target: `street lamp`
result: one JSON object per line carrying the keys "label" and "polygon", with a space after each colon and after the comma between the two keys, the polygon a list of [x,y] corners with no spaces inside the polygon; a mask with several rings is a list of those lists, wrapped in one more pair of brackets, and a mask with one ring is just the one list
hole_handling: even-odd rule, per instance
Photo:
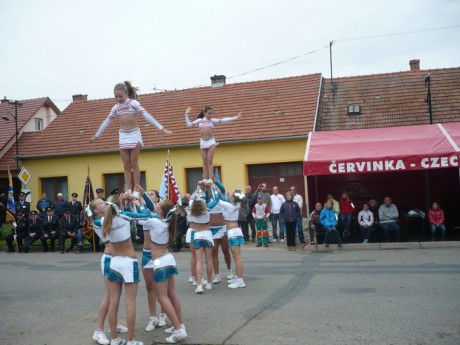
{"label": "street lamp", "polygon": [[13,101],[9,100],[5,97],[1,102],[2,103],[8,103],[9,106],[14,106],[14,115],[13,115],[7,110],[6,114],[2,115],[2,119],[6,121],[10,121],[9,115],[11,115],[15,121],[15,135],[16,157],[16,171],[19,172],[19,157],[18,136],[19,135],[18,128],[18,108],[22,106],[22,105],[23,104],[18,101]]}

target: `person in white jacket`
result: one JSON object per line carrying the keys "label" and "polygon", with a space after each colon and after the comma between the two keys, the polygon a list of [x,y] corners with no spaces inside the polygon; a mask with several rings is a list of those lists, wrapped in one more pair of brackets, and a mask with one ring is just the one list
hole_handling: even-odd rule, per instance
{"label": "person in white jacket", "polygon": [[363,206],[363,210],[359,212],[358,216],[358,220],[360,227],[361,233],[364,238],[363,244],[367,244],[368,243],[373,231],[373,227],[374,219],[373,214],[369,209],[368,203],[364,203]]}
{"label": "person in white jacket", "polygon": [[284,196],[278,192],[278,187],[274,185],[273,189],[273,193],[270,197],[271,201],[271,218],[273,233],[273,242],[276,242],[278,239],[278,235],[277,231],[278,227],[278,223],[280,231],[279,234],[280,242],[284,242],[284,225],[283,220],[280,216],[280,210],[281,206],[285,201]]}

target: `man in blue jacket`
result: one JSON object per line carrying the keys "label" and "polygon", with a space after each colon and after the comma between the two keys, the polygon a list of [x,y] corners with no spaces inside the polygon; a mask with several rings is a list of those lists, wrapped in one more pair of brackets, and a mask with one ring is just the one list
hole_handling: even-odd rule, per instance
{"label": "man in blue jacket", "polygon": [[326,248],[329,247],[330,239],[331,236],[334,237],[339,247],[342,247],[342,242],[339,234],[337,230],[338,215],[336,211],[334,210],[332,201],[328,199],[326,203],[326,207],[321,211],[320,220],[322,226],[325,232],[324,244]]}

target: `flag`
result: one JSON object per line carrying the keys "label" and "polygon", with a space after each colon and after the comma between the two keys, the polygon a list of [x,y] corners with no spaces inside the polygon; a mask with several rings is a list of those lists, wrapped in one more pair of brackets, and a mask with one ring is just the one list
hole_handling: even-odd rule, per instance
{"label": "flag", "polygon": [[219,171],[217,167],[215,167],[214,172],[214,176],[217,181],[221,182],[219,174]]}
{"label": "flag", "polygon": [[92,223],[87,221],[84,216],[85,209],[94,198],[94,195],[92,185],[89,174],[88,175],[85,184],[83,195],[83,208],[80,220],[80,223],[83,228],[83,236],[88,239],[88,240],[92,238],[93,234],[93,228]]}
{"label": "flag", "polygon": [[10,222],[14,222],[15,220],[16,211],[14,199],[12,176],[8,167],[9,186],[8,184],[8,196],[6,214],[6,221]]}
{"label": "flag", "polygon": [[161,198],[166,198],[172,201],[173,203],[181,205],[181,195],[177,186],[174,175],[172,166],[167,159],[165,166],[164,172],[161,184],[159,193]]}

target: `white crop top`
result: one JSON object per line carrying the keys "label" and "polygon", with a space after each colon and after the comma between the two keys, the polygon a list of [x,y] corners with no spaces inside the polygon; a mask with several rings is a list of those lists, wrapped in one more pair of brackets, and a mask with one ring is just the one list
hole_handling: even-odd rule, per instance
{"label": "white crop top", "polygon": [[95,232],[99,237],[104,244],[106,244],[110,242],[108,238],[103,236],[102,231],[103,218],[93,219],[93,228]]}
{"label": "white crop top", "polygon": [[199,128],[214,128],[216,124],[229,122],[238,119],[238,116],[222,118],[219,119],[215,118],[208,119],[204,117],[205,118],[200,118],[193,120],[195,121],[190,121],[189,116],[188,114],[185,114],[186,126],[190,127],[198,125]]}
{"label": "white crop top", "polygon": [[186,216],[187,220],[190,224],[190,222],[195,222],[195,217],[191,214],[190,209],[191,208],[186,208],[185,210],[187,214]]}
{"label": "white crop top", "polygon": [[193,216],[194,218],[194,222],[197,224],[206,224],[210,222],[210,212],[207,208],[205,212],[205,213],[199,216]]}
{"label": "white crop top", "polygon": [[[112,243],[119,243],[127,241],[131,238],[131,234],[130,221],[126,219],[121,217],[118,215],[113,219],[112,223],[112,227],[109,234],[108,233],[107,239]],[[104,225],[104,218],[101,218],[101,224]]]}
{"label": "white crop top", "polygon": [[220,206],[223,210],[223,214],[225,221],[231,222],[235,221],[237,222],[238,220],[240,205],[239,203],[235,204],[231,204],[231,203],[220,200],[219,199],[219,204],[215,206]]}
{"label": "white crop top", "polygon": [[169,243],[169,222],[165,222],[157,218],[149,218],[143,225],[144,231],[148,230],[150,234],[151,240],[152,243],[158,245],[165,245]]}
{"label": "white crop top", "polygon": [[219,203],[215,204],[215,206],[213,206],[210,210],[210,214],[222,214],[224,211],[224,209],[220,203],[220,201],[219,199]]}

